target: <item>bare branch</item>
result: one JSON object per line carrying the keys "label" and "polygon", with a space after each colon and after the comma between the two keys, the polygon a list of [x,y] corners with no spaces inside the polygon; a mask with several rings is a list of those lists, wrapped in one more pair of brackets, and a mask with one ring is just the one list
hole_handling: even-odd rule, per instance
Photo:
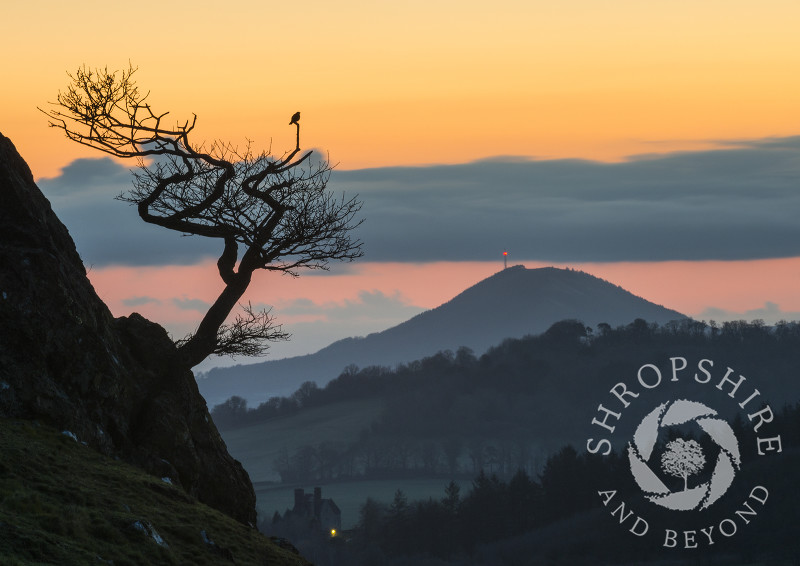
{"label": "bare branch", "polygon": [[250,141],[242,150],[223,142],[195,145],[190,139],[198,117],[169,126],[165,123],[169,112],[157,113],[147,102],[148,94],[142,94],[133,79],[136,69],[132,66],[122,73],[83,67],[70,77],[71,83],[46,112],[51,126],[62,130],[68,139],[118,157],[139,159],[139,170],[134,176],[133,188],[116,198],[134,204],[142,220],[187,234],[215,238],[223,241],[223,250],[218,261],[218,271],[226,287],[204,317],[193,337],[178,343],[190,368],[211,353],[234,353],[261,352],[254,342],[285,338],[266,311],[257,315],[247,309],[248,316],[227,327],[224,322],[246,290],[253,272],[260,269],[298,274],[300,268],[327,269],[330,260],[351,261],[362,255],[361,242],[349,234],[362,222],[356,218],[363,204],[356,197],[336,199],[326,190],[332,169],[326,160],[314,161],[312,152],[301,151],[299,119],[292,121],[297,133],[296,146],[278,159],[265,152],[254,154]]}
{"label": "bare branch", "polygon": [[[260,311],[254,311],[249,301],[247,306],[241,305],[244,311],[244,316],[238,315],[233,323],[220,326],[217,334],[216,345],[212,354],[217,355],[228,355],[232,357],[239,355],[256,357],[265,355],[271,342],[288,340],[291,335],[283,331],[281,325],[274,323],[275,319],[271,314],[271,309],[264,309]],[[175,343],[179,347],[190,342],[194,335],[190,335]]]}

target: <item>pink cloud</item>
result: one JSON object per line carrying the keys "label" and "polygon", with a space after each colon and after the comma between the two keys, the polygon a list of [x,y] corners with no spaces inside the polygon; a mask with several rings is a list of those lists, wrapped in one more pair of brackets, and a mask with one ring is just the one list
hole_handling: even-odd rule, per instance
{"label": "pink cloud", "polygon": [[[289,355],[318,349],[340,338],[382,330],[409,318],[410,308],[427,309],[434,308],[502,268],[502,261],[492,262],[441,262],[420,264],[363,262],[347,266],[336,266],[328,273],[306,273],[297,278],[270,272],[258,273],[244,299],[260,305],[275,305],[273,312],[288,331],[295,334]],[[651,301],[696,317],[711,308],[740,313],[762,309],[767,302],[777,304],[781,312],[800,311],[800,298],[795,289],[800,278],[800,258],[745,261],[556,264],[582,270],[607,280]],[[193,329],[202,315],[200,304],[213,302],[222,287],[213,261],[197,265],[138,268],[130,267],[113,267],[91,270],[88,277],[116,316],[137,312],[165,326],[173,335],[182,336]],[[387,300],[365,309],[364,300],[372,294],[379,294]],[[304,341],[303,329],[315,325],[313,340]],[[522,262],[529,268],[551,265],[538,262]],[[353,308],[352,320],[347,320],[347,308]],[[395,308],[389,313],[388,304],[409,309]]]}

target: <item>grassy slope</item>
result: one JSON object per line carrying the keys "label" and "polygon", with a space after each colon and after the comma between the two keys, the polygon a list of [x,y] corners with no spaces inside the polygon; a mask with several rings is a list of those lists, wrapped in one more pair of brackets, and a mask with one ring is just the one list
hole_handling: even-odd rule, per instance
{"label": "grassy slope", "polygon": [[[256,531],[192,499],[181,490],[126,464],[103,456],[53,429],[31,422],[0,419],[0,556],[4,565],[55,564],[66,566],[92,564],[137,565],[214,565],[223,564],[254,565],[258,564],[303,565],[308,563],[295,554],[279,548]],[[168,546],[162,546],[132,526],[138,521],[151,524]],[[215,543],[215,547],[203,542],[201,530]]]}

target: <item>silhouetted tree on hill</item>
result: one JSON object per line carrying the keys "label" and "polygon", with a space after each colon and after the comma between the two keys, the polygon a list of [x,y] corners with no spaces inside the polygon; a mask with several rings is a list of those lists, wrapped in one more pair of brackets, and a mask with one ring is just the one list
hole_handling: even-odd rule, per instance
{"label": "silhouetted tree on hill", "polygon": [[225,287],[207,312],[194,333],[177,343],[185,365],[190,368],[212,354],[261,355],[270,341],[288,338],[267,310],[256,312],[248,305],[232,324],[225,321],[245,293],[255,271],[262,269],[297,275],[299,268],[326,269],[330,260],[352,260],[362,255],[361,243],[349,234],[361,222],[354,219],[362,206],[358,198],[336,198],[326,189],[332,167],[324,160],[312,161],[312,151],[301,153],[299,115],[291,121],[297,132],[296,146],[278,158],[267,152],[255,153],[248,143],[242,150],[224,141],[198,145],[190,138],[198,117],[168,126],[165,113],[154,112],[133,79],[134,67],[120,73],[82,68],[69,77],[73,80],[65,92],[59,92],[53,108],[46,112],[51,127],[62,129],[69,139],[120,158],[136,158],[140,161],[133,188],[117,198],[135,204],[142,220],[179,232],[222,240],[223,250],[216,265]]}
{"label": "silhouetted tree on hill", "polygon": [[248,416],[247,400],[238,396],[233,396],[221,404],[217,405],[213,408],[214,422],[223,427],[240,425],[244,424]]}

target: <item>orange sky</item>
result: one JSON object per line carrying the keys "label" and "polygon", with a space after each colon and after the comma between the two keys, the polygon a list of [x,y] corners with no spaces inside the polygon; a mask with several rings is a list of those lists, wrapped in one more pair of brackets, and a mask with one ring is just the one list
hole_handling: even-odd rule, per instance
{"label": "orange sky", "polygon": [[[151,104],[180,120],[198,114],[197,137],[243,143],[247,139],[278,152],[292,145],[294,130],[287,125],[292,112],[302,110],[303,146],[326,149],[341,169],[410,164],[457,163],[498,155],[622,160],[626,155],[714,147],[729,140],[800,135],[800,3],[795,0],[653,0],[562,0],[499,0],[491,3],[463,0],[387,2],[307,0],[300,5],[255,1],[212,2],[205,0],[125,3],[33,0],[5,4],[0,19],[0,101],[0,132],[12,139],[38,178],[54,176],[75,157],[99,157],[97,153],[66,141],[37,110],[67,85],[66,73],[82,65],[122,68],[133,62],[141,89],[151,91]],[[583,268],[655,301],[694,315],[711,306],[744,312],[776,301],[783,310],[800,310],[792,288],[798,276],[797,259],[749,263],[597,264]],[[278,303],[309,296],[318,304],[356,298],[358,290],[378,290],[398,301],[428,309],[497,270],[499,264],[369,265],[353,268],[349,275],[259,282],[251,292],[251,300]],[[117,314],[151,308],[155,303],[132,309],[119,302],[128,297],[156,296],[160,289],[175,288],[174,297],[210,300],[211,286],[194,287],[209,266],[142,271],[94,270],[92,280]],[[198,311],[173,312],[162,304],[150,314],[161,322],[197,319]]]}
{"label": "orange sky", "polygon": [[5,5],[0,23],[0,48],[14,56],[3,57],[0,131],[13,139],[30,163],[36,177],[52,176],[75,156],[97,155],[65,141],[36,110],[66,86],[66,73],[83,64],[121,68],[131,62],[140,67],[139,82],[158,109],[170,110],[176,119],[198,113],[200,137],[254,142],[280,150],[293,142],[287,118],[296,110],[302,110],[305,146],[325,148],[344,169],[397,164],[455,163],[499,154],[620,159],[624,155],[708,146],[716,140],[792,135],[800,132],[800,4],[794,0],[674,2],[569,0],[557,3],[527,0],[407,2],[306,1],[301,8],[254,1],[210,2],[206,1],[138,2],[134,12],[126,4],[88,1],[74,3],[34,0]]}

